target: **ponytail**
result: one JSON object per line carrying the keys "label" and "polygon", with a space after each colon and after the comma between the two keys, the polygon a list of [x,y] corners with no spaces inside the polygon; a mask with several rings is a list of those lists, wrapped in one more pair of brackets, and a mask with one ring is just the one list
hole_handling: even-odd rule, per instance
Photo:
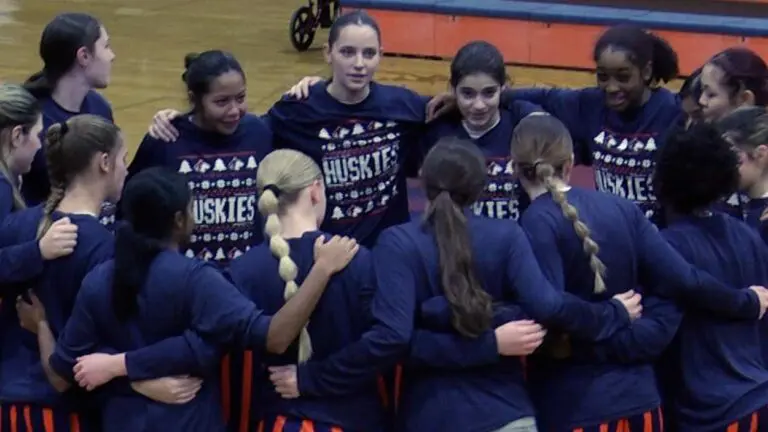
{"label": "ponytail", "polygon": [[120,225],[116,232],[115,241],[114,269],[112,285],[112,308],[118,320],[125,321],[138,312],[138,294],[145,282],[152,262],[163,249],[162,245],[157,241],[135,232],[131,224],[125,223]]}
{"label": "ponytail", "polygon": [[544,185],[549,193],[551,194],[554,201],[559,205],[564,216],[572,222],[575,232],[583,244],[583,250],[588,255],[590,267],[594,273],[595,277],[593,292],[599,294],[606,291],[606,287],[604,277],[606,270],[606,265],[598,258],[599,247],[596,242],[592,239],[590,229],[579,218],[578,210],[573,205],[568,202],[565,194],[561,189],[557,187],[554,181],[555,169],[551,164],[538,162],[533,165],[534,175],[538,182]]}
{"label": "ponytail", "polygon": [[54,86],[48,78],[45,70],[41,70],[28,78],[22,86],[37,99],[42,99],[48,97],[52,94]]}
{"label": "ponytail", "polygon": [[490,328],[493,315],[491,296],[484,290],[474,272],[471,242],[466,217],[459,206],[454,202],[449,192],[444,190],[437,194],[430,204],[425,217],[426,221],[431,224],[438,247],[441,283],[446,297],[451,306],[452,314],[452,324],[459,333],[468,337],[476,337]]}
{"label": "ponytail", "polygon": [[630,24],[622,24],[610,28],[601,35],[594,47],[593,56],[594,61],[598,62],[603,52],[610,47],[626,52],[629,60],[642,71],[650,62],[651,68],[651,76],[646,84],[652,86],[667,82],[677,77],[679,70],[677,54],[671,46],[661,37],[638,26]]}
{"label": "ponytail", "polygon": [[651,82],[661,83],[665,83],[669,82],[677,77],[679,73],[678,55],[669,43],[654,33],[648,33],[651,39],[652,45],[652,57],[651,62],[652,66],[651,77]]}
{"label": "ponytail", "polygon": [[[265,232],[269,237],[271,253],[279,260],[279,275],[285,283],[284,298],[288,302],[298,291],[296,280],[298,273],[298,268],[290,256],[290,247],[288,243],[281,235],[282,229],[280,221],[277,215],[279,208],[279,197],[280,191],[273,185],[265,185],[258,202],[258,208],[261,214],[266,218],[265,225]],[[299,338],[298,357],[300,364],[308,361],[312,355],[312,346],[309,333],[305,325],[301,332]]]}

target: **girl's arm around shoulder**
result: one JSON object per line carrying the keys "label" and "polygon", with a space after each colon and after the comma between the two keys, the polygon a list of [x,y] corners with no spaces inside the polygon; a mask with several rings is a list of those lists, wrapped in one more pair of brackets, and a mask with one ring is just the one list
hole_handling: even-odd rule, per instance
{"label": "girl's arm around shoulder", "polygon": [[376,290],[372,301],[371,310],[373,325],[359,340],[322,361],[309,361],[299,366],[297,371],[299,392],[303,395],[328,396],[349,394],[375,380],[376,374],[392,366],[406,354],[413,330],[416,301],[416,279],[413,256],[415,252],[406,233],[402,232],[401,227],[393,227],[382,232],[372,253],[374,271],[376,278]]}
{"label": "girl's arm around shoulder", "polygon": [[516,224],[509,224],[504,239],[509,245],[508,256],[507,277],[514,291],[509,295],[521,305],[526,314],[538,322],[558,326],[577,336],[596,341],[608,338],[618,330],[628,325],[631,317],[622,301],[615,299],[599,303],[589,303],[567,292],[559,292],[543,274],[525,234]]}
{"label": "girl's arm around shoulder", "polygon": [[756,293],[746,287],[730,287],[726,286],[707,273],[692,266],[681,254],[686,255],[687,241],[673,229],[666,229],[663,236],[658,230],[642,213],[636,206],[630,204],[626,206],[631,225],[636,227],[635,238],[638,244],[640,282],[653,293],[661,297],[675,300],[679,303],[705,309],[727,318],[736,319],[755,319],[759,316],[761,309],[759,297]]}
{"label": "girl's arm around shoulder", "polygon": [[619,331],[605,342],[594,344],[576,344],[574,351],[575,357],[599,362],[633,364],[654,362],[660,356],[675,337],[683,316],[682,311],[675,302],[653,296],[645,296],[643,300],[643,315],[628,327]]}

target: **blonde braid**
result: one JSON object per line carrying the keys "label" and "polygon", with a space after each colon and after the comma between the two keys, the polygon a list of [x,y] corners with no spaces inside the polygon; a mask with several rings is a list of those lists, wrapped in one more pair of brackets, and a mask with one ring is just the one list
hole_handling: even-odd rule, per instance
{"label": "blonde braid", "polygon": [[[268,185],[261,194],[258,203],[258,208],[261,214],[266,218],[265,225],[265,232],[269,237],[270,249],[272,253],[279,261],[279,274],[285,283],[284,298],[288,302],[298,291],[298,286],[295,280],[298,274],[298,267],[290,256],[290,247],[288,243],[281,235],[282,229],[278,215],[279,205],[279,199],[274,190],[272,185]],[[310,336],[306,326],[300,332],[298,354],[300,364],[306,361],[312,356],[312,348]]]}
{"label": "blonde braid", "polygon": [[568,202],[565,193],[555,185],[553,178],[555,170],[552,165],[545,163],[539,163],[534,166],[536,166],[536,176],[551,194],[554,200],[560,207],[565,217],[572,221],[574,229],[577,235],[583,242],[583,249],[590,259],[590,266],[595,275],[594,289],[594,293],[602,293],[606,291],[604,279],[606,268],[605,264],[598,258],[599,247],[595,241],[590,237],[590,229],[579,219],[578,210]]}
{"label": "blonde braid", "polygon": [[[297,293],[299,288],[296,282],[298,267],[290,256],[290,248],[288,243],[282,236],[282,229],[278,213],[295,202],[303,190],[318,181],[322,181],[322,173],[318,165],[309,157],[305,154],[294,150],[280,149],[272,152],[264,158],[259,166],[257,173],[257,184],[261,194],[258,203],[258,209],[265,219],[265,232],[269,239],[271,252],[279,261],[279,274],[285,283],[284,296],[286,302]],[[311,358],[313,352],[310,335],[305,325],[299,336],[298,359],[301,364]]]}

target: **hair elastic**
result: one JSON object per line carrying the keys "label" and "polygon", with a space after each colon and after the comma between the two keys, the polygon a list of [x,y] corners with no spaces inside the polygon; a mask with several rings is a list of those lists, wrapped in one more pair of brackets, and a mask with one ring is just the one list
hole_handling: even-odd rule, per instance
{"label": "hair elastic", "polygon": [[273,184],[268,184],[262,189],[265,191],[269,190],[270,191],[275,195],[278,199],[281,193],[280,189],[275,185]]}

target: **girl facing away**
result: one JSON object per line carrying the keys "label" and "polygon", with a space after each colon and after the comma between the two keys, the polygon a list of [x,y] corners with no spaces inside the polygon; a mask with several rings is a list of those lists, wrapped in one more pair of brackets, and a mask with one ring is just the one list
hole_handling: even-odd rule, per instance
{"label": "girl facing away", "polygon": [[[761,285],[768,283],[768,250],[756,232],[743,222],[718,211],[710,210],[713,203],[736,190],[739,183],[739,156],[716,128],[708,124],[698,124],[669,138],[657,156],[654,186],[660,201],[671,211],[670,225],[661,233],[691,265],[703,269],[722,282],[732,286]],[[665,400],[666,423],[680,432],[699,431],[768,430],[768,424],[758,419],[768,414],[768,374],[761,350],[761,344],[765,341],[764,324],[751,320],[724,320],[717,316],[685,307],[683,318],[675,339],[659,363],[659,381]]]}
{"label": "girl facing away", "polygon": [[[28,208],[20,190],[21,176],[29,172],[34,156],[41,147],[40,138],[42,123],[39,102],[21,86],[13,84],[0,84],[0,122],[3,126],[0,132],[0,222],[10,214]],[[63,217],[52,224],[51,228],[39,239],[32,239],[27,242],[0,248],[0,285],[2,289],[0,296],[12,290],[13,284],[26,281],[40,275],[43,270],[44,262],[58,258],[72,253],[77,240],[77,225],[73,224],[68,217]]]}
{"label": "girl facing away", "polygon": [[[187,258],[179,252],[179,245],[188,240],[194,222],[191,213],[191,194],[183,175],[160,168],[150,168],[134,177],[126,188],[122,202],[126,221],[117,232],[115,257],[94,269],[82,282],[70,321],[56,343],[46,328],[54,305],[47,302],[45,312],[37,298],[32,299],[33,307],[20,307],[30,327],[36,328],[40,342],[55,347],[45,363],[53,382],[63,391],[76,382],[90,391],[111,379],[126,376],[130,352],[152,345],[160,345],[190,330],[216,345],[223,347],[233,343],[275,353],[283,353],[305,325],[331,275],[344,268],[357,252],[355,241],[337,238],[313,242],[317,259],[301,290],[272,316],[267,316],[251,302],[247,300],[211,265]],[[132,431],[152,425],[170,430],[181,428],[192,431],[222,431],[226,429],[221,412],[217,361],[192,369],[176,369],[175,374],[194,374],[202,378],[203,382],[174,404],[156,403],[120,386],[127,384],[124,379],[116,380],[113,386],[101,389],[103,426],[108,430]],[[91,353],[101,346],[106,346],[122,354],[104,355]],[[157,361],[173,361],[173,352]]]}
{"label": "girl facing away", "polygon": [[[350,394],[374,377],[376,373],[398,361],[404,361],[402,393],[397,412],[396,431],[438,430],[475,430],[480,431],[517,430],[536,431],[534,410],[528,396],[519,355],[527,351],[510,349],[512,340],[529,339],[531,351],[540,343],[541,332],[517,321],[529,317],[543,324],[561,325],[590,340],[604,340],[640,314],[639,296],[631,291],[600,303],[585,302],[570,295],[556,292],[542,275],[525,235],[517,224],[472,215],[468,208],[481,193],[487,181],[484,157],[473,143],[452,139],[437,144],[428,153],[421,171],[429,206],[424,220],[393,227],[384,232],[373,251],[374,267],[378,289],[372,301],[373,326],[355,343],[327,359],[310,361],[270,377],[280,393],[288,397],[314,397]],[[420,334],[426,330],[440,333],[451,342],[434,343]],[[507,308],[511,317],[494,317],[496,313]],[[478,349],[465,349],[472,344],[478,344]]]}
{"label": "girl facing away", "polygon": [[[70,255],[49,262],[35,279],[24,285],[48,307],[45,330],[56,335],[63,331],[72,313],[72,308],[86,274],[99,264],[111,258],[114,248],[113,236],[99,221],[102,203],[119,199],[126,173],[125,160],[126,152],[119,129],[113,124],[98,116],[82,115],[51,126],[46,133],[46,163],[52,190],[45,204],[12,213],[5,221],[0,237],[0,248],[41,239],[57,220],[66,217],[77,226],[77,243]],[[0,398],[3,402],[0,420],[5,428],[23,420],[31,431],[41,429],[43,424],[64,431],[90,430],[97,425],[93,413],[96,401],[87,395],[75,393],[61,394],[49,382],[50,369],[47,360],[54,348],[51,339],[37,339],[20,326],[13,301],[0,304],[0,333]],[[27,295],[18,291],[8,296]]]}
{"label": "girl facing away", "polygon": [[661,399],[656,385],[653,364],[675,336],[681,317],[680,309],[686,305],[728,317],[741,318],[754,322],[758,308],[764,311],[767,291],[761,288],[750,290],[736,290],[723,285],[708,275],[699,273],[672,249],[632,201],[601,192],[568,185],[574,162],[573,147],[569,132],[563,123],[553,116],[533,116],[522,120],[515,131],[511,146],[511,152],[522,186],[533,201],[519,221],[529,238],[538,262],[544,273],[557,289],[567,291],[587,301],[599,301],[627,290],[643,287],[644,316],[601,343],[595,344],[553,330],[543,349],[530,358],[527,379],[542,430],[562,431],[639,430],[662,431]]}
{"label": "girl facing away", "polygon": [[[256,182],[260,196],[258,206],[266,222],[267,239],[233,262],[229,271],[234,284],[267,313],[274,313],[297,293],[298,286],[306,277],[315,261],[314,245],[318,239],[330,237],[318,229],[325,215],[326,197],[321,168],[308,156],[295,150],[279,149],[269,154],[259,165]],[[261,356],[257,362],[269,367],[328,358],[360,338],[368,327],[370,302],[375,287],[370,252],[362,247],[345,270],[333,277],[297,341],[283,354]],[[381,429],[386,422],[376,380],[345,397],[285,400],[268,385],[266,370],[255,368],[253,389],[264,387],[263,391],[254,391],[249,397],[264,415],[264,430],[279,432],[310,427],[315,431],[361,430],[374,432]]]}

